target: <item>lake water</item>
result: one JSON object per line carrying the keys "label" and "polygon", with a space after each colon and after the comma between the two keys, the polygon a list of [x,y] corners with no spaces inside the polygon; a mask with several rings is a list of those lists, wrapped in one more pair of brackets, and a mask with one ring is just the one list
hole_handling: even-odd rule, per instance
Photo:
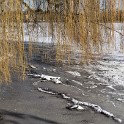
{"label": "lake water", "polygon": [[[124,36],[120,35],[121,32],[123,35],[123,24],[119,23],[116,23],[114,24],[115,28],[114,42],[116,46],[116,48],[112,50],[111,49],[111,53],[108,53],[104,55],[101,57],[103,59],[95,61],[94,63],[87,66],[85,70],[89,72],[91,75],[91,77],[93,77],[97,79],[106,83],[108,83],[113,86],[118,85],[123,85],[124,87],[124,58],[123,53],[121,53],[120,45],[121,43],[123,44],[124,42]],[[42,34],[38,36],[37,41],[40,43],[44,42],[45,43],[50,43],[54,41],[52,41],[52,37],[48,32],[49,28],[47,23],[44,23],[42,26],[43,33],[40,33]],[[25,31],[25,41],[29,41],[29,36]],[[78,52],[78,50],[74,51],[77,52]],[[106,39],[104,39],[105,41],[106,43]]]}

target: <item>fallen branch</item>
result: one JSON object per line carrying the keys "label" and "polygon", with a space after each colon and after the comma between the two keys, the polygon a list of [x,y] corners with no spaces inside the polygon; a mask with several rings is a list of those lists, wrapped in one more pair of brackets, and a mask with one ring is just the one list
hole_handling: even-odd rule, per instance
{"label": "fallen branch", "polygon": [[58,93],[51,90],[47,88],[46,89],[38,88],[38,91],[45,93],[54,95],[58,95],[62,97],[62,98],[67,100],[71,102],[72,104],[74,104],[69,107],[68,108],[72,110],[73,109],[80,110],[84,110],[86,109],[82,106],[85,106],[92,109],[93,110],[106,116],[111,118],[116,121],[120,123],[122,123],[122,120],[119,118],[118,118],[113,114],[103,109],[99,106],[98,105],[86,102],[79,101],[75,99],[70,97],[63,93]]}
{"label": "fallen branch", "polygon": [[93,104],[86,102],[82,102],[75,99],[72,99],[72,102],[75,104],[81,105],[89,107],[97,112],[105,115],[106,116],[111,118],[116,121],[120,123],[122,123],[122,120],[118,118],[113,114],[103,109],[99,106],[95,104]]}

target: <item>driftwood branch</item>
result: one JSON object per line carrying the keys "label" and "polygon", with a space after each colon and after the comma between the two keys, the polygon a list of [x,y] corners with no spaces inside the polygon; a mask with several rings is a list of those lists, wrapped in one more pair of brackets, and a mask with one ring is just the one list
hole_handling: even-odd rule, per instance
{"label": "driftwood branch", "polygon": [[49,94],[54,95],[58,95],[62,97],[64,99],[71,102],[72,104],[74,104],[69,107],[68,108],[72,110],[72,109],[81,110],[85,110],[84,106],[85,108],[85,106],[92,109],[93,110],[106,116],[107,117],[111,118],[115,121],[120,122],[118,123],[122,123],[122,120],[119,118],[118,118],[113,114],[103,109],[98,105],[87,102],[85,102],[79,101],[75,99],[70,97],[63,93],[58,93],[47,88],[43,89],[39,87],[38,90],[38,91]]}

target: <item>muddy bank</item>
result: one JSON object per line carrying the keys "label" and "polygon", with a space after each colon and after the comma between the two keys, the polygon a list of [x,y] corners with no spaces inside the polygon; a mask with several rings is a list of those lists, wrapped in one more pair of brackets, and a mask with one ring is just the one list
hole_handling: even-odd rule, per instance
{"label": "muddy bank", "polygon": [[[0,94],[0,100],[1,98],[0,107],[0,112],[2,116],[0,120],[0,124],[42,124],[83,124],[116,124],[120,123],[111,118],[101,114],[85,106],[84,109],[79,110],[75,109],[67,109],[73,104],[68,101],[64,99],[57,95],[48,94],[44,92],[40,92],[37,88],[47,89],[45,90],[53,91],[56,93],[61,93],[65,94],[70,97],[76,99],[80,101],[87,102],[98,105],[103,109],[111,113],[123,121],[124,117],[123,101],[121,100],[123,97],[123,88],[120,90],[119,86],[111,87],[103,82],[91,77],[91,73],[86,72],[83,67],[77,66],[55,66],[36,62],[32,62],[31,70],[26,73],[31,74],[60,77],[59,79],[62,83],[56,83],[56,80],[47,80],[40,77],[35,78],[31,76],[27,76],[25,81],[20,81],[13,76],[13,83],[7,86],[5,85],[1,85]],[[121,99],[118,95],[117,92],[121,94]],[[47,79],[51,79],[48,76]]]}

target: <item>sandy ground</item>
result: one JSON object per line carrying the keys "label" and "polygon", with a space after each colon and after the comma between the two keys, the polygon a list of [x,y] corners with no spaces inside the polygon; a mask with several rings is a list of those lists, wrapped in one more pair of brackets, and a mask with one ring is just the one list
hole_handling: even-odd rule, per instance
{"label": "sandy ground", "polygon": [[[52,91],[66,94],[71,97],[80,100],[80,101],[93,103],[99,105],[104,109],[112,113],[123,120],[124,118],[124,103],[119,101],[115,100],[112,95],[106,93],[102,93],[101,90],[105,89],[105,85],[98,85],[98,84],[102,83],[94,79],[89,79],[89,74],[81,69],[77,69],[70,66],[71,67],[66,66],[62,67],[63,66],[55,66],[41,63],[33,62],[32,64],[36,67],[38,68],[34,69],[31,69],[29,73],[43,74],[61,77],[60,81],[61,80],[63,84],[56,84],[50,81],[41,81],[40,79],[27,76],[25,81],[19,81],[14,75],[13,82],[13,83],[9,85],[1,85],[0,88],[0,111],[1,115],[0,120],[0,124],[118,124],[118,122],[114,121],[114,120],[92,110],[92,109],[88,108],[84,111],[70,110],[66,108],[71,104],[70,102],[66,100],[61,98],[60,96],[48,94],[41,92],[40,92],[36,89],[39,87],[44,89],[46,88],[51,90]],[[66,71],[77,71],[82,75],[80,76],[74,76]],[[93,82],[97,83],[94,85],[98,87],[93,87],[91,88],[92,85],[87,82]],[[79,82],[83,85],[77,84],[79,83],[74,82],[74,80]],[[111,89],[107,89],[113,92],[115,92]],[[121,87],[122,92],[123,91],[123,87]],[[37,83],[35,82],[40,81]],[[122,124],[124,123],[123,121]]]}

